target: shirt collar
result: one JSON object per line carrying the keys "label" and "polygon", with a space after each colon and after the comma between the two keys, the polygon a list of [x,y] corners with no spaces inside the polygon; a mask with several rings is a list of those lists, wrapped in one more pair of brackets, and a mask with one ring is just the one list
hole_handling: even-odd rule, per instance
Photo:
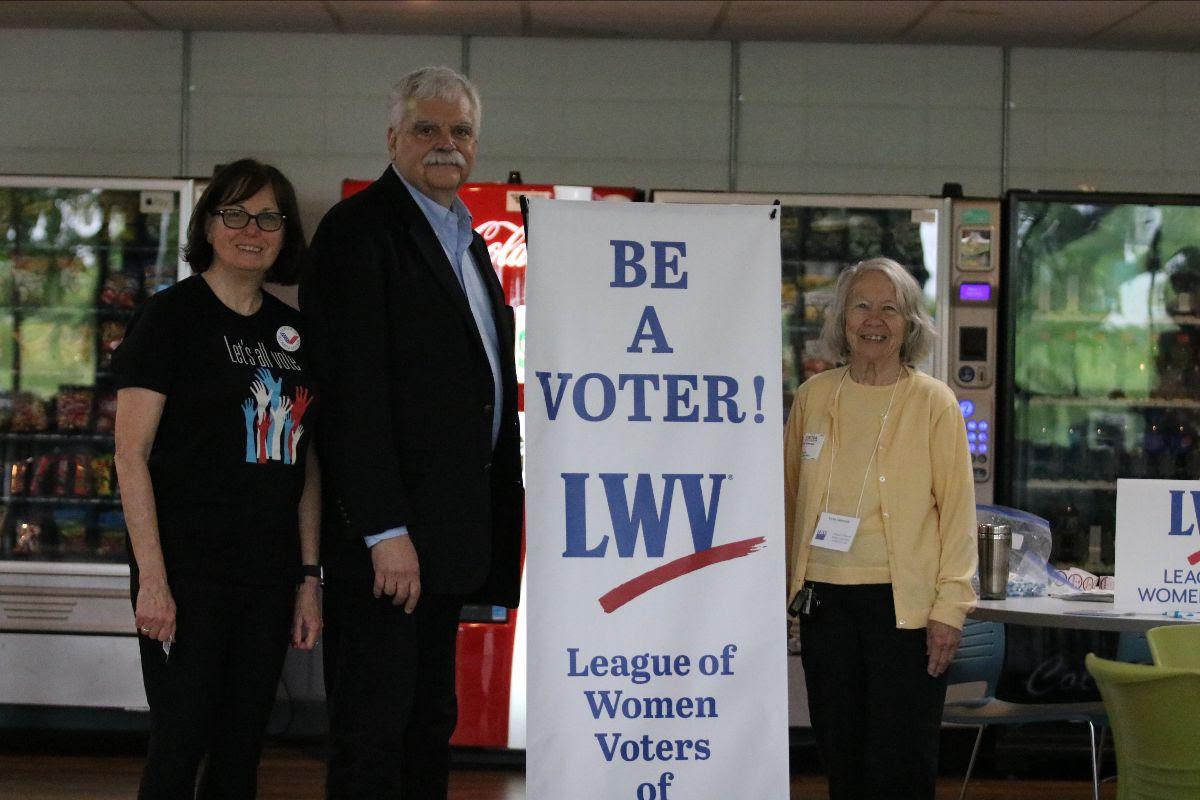
{"label": "shirt collar", "polygon": [[465,204],[456,196],[450,208],[445,207],[426,195],[405,179],[393,163],[391,167],[411,194],[426,218],[436,231],[444,229],[452,225],[460,231],[465,227],[468,231],[472,228],[473,219]]}

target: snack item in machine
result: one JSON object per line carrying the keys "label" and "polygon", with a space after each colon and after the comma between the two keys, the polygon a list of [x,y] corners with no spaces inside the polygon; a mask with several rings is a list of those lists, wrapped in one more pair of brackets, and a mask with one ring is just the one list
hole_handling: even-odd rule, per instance
{"label": "snack item in machine", "polygon": [[53,516],[58,535],[58,551],[61,555],[77,557],[87,555],[89,551],[86,538],[87,529],[86,510],[79,508],[64,508],[55,510]]}
{"label": "snack item in machine", "polygon": [[12,430],[18,432],[43,432],[49,428],[50,415],[47,401],[29,392],[17,392],[13,398]]}
{"label": "snack item in machine", "polygon": [[16,555],[32,556],[41,554],[44,548],[43,527],[40,521],[33,517],[25,516],[16,520],[12,553]]}
{"label": "snack item in machine", "polygon": [[111,366],[113,354],[123,339],[125,332],[125,322],[118,320],[103,320],[99,326],[99,365],[101,369],[106,369]]}
{"label": "snack item in machine", "polygon": [[28,490],[29,477],[33,458],[11,461],[8,467],[9,489],[8,493],[12,496],[24,496]]}
{"label": "snack item in machine", "polygon": [[58,457],[48,454],[43,454],[34,458],[29,481],[29,495],[34,496],[43,496],[49,494],[54,476],[52,471]]}
{"label": "snack item in machine", "polygon": [[115,420],[117,400],[115,392],[101,392],[97,397],[95,419],[95,431],[99,433],[112,434],[115,428]]}
{"label": "snack item in machine", "polygon": [[91,412],[94,395],[93,389],[85,386],[61,386],[57,396],[56,411],[57,430],[64,432],[77,432],[89,430],[91,419]]}
{"label": "snack item in machine", "polygon": [[114,482],[113,478],[114,468],[114,460],[112,454],[93,456],[90,463],[92,489],[97,497],[111,497],[114,493]]}
{"label": "snack item in machine", "polygon": [[126,559],[126,533],[124,515],[119,511],[108,511],[100,514],[97,521],[96,555],[107,560],[120,561]]}

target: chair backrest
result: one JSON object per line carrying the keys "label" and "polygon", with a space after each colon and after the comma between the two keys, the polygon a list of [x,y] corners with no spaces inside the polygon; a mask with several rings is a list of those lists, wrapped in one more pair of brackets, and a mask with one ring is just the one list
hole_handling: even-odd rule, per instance
{"label": "chair backrest", "polygon": [[1200,796],[1200,736],[1196,735],[1195,725],[1200,718],[1200,670],[1184,670],[1155,666],[1114,662],[1088,654],[1085,663],[1100,689],[1112,727],[1117,758],[1119,800],[1194,800]]}
{"label": "chair backrest", "polygon": [[1149,648],[1147,636],[1145,633],[1133,631],[1121,631],[1119,637],[1115,659],[1120,662],[1147,664],[1155,663]]}
{"label": "chair backrest", "polygon": [[985,682],[987,686],[983,699],[993,698],[1003,665],[1004,653],[1004,627],[1003,623],[972,620],[967,620],[963,628],[961,643],[947,672],[949,685],[978,682]]}
{"label": "chair backrest", "polygon": [[1200,624],[1177,624],[1153,628],[1146,632],[1154,662],[1157,666],[1196,669],[1200,669]]}

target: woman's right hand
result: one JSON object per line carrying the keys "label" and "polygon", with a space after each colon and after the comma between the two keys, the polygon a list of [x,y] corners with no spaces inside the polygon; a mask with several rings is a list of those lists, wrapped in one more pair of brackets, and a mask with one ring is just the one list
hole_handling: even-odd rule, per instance
{"label": "woman's right hand", "polygon": [[167,642],[174,641],[176,624],[176,607],[170,590],[164,577],[150,577],[142,576],[139,581],[139,587],[135,613],[135,621],[139,634],[158,641]]}

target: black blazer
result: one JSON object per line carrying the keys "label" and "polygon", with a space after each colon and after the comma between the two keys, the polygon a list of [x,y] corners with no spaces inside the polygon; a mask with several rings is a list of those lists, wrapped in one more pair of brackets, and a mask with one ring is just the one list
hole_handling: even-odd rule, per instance
{"label": "black blazer", "polygon": [[514,322],[482,239],[475,234],[470,250],[488,288],[498,335],[503,388],[503,407],[498,442],[492,448],[493,380],[484,347],[464,292],[429,223],[390,165],[378,181],[330,209],[318,227],[300,281],[300,305],[308,320],[308,351],[321,386],[321,421],[316,435],[323,476],[322,557],[330,580],[370,578],[373,569],[363,537],[406,524],[419,557],[423,593],[468,595],[472,601],[516,607],[519,593],[523,509],[515,369],[513,361]]}

